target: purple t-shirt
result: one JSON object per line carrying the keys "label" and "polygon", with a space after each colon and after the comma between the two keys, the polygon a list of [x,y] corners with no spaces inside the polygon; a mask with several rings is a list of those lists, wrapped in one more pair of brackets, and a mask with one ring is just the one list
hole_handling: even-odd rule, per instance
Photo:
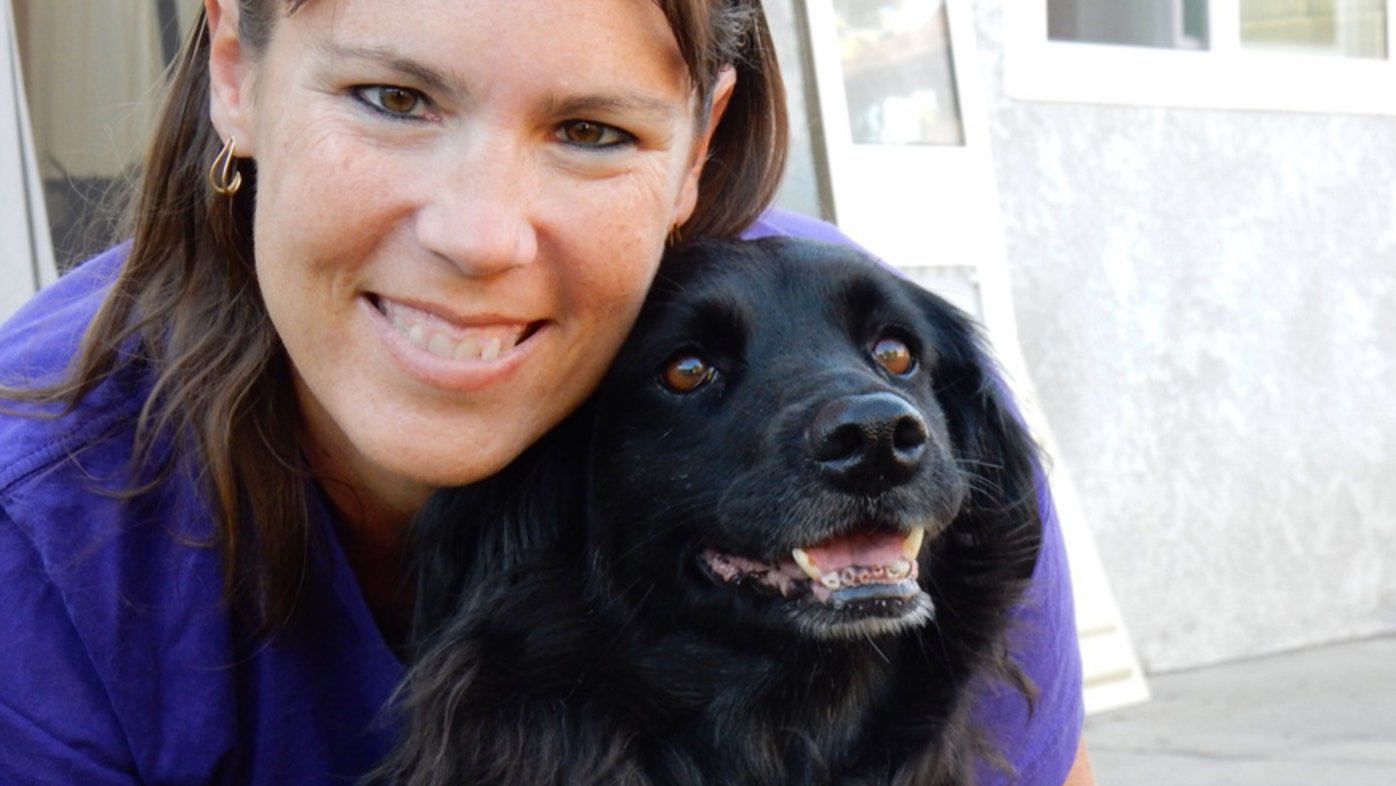
{"label": "purple t-shirt", "polygon": [[[98,384],[73,411],[54,417],[0,416],[0,784],[351,784],[388,750],[395,732],[381,711],[403,668],[382,638],[365,604],[318,494],[314,514],[326,536],[307,579],[302,624],[267,641],[253,641],[222,602],[222,565],[210,542],[213,527],[194,480],[176,473],[131,502],[111,493],[125,487],[135,419],[151,381],[137,366]],[[981,690],[978,715],[992,727],[1019,775],[1013,779],[986,768],[983,782],[1059,786],[1070,767],[1082,723],[1079,665],[1061,534],[1043,489],[1046,540],[1029,597],[1021,609],[1014,651],[1040,689],[1031,713],[1018,693],[986,685]],[[51,379],[64,368],[125,254],[116,248],[86,263],[43,292],[0,329],[0,378],[7,383]],[[757,222],[750,235],[794,234],[838,241],[843,237],[826,224],[774,211]]]}

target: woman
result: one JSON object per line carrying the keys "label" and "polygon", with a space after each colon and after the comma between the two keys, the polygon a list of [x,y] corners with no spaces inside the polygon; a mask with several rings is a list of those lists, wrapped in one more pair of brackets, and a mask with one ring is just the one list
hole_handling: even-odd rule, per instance
{"label": "woman", "polygon": [[[30,783],[319,783],[352,781],[386,751],[393,732],[379,711],[402,669],[392,650],[403,634],[401,533],[432,488],[473,481],[497,471],[589,394],[629,327],[670,234],[833,233],[825,226],[763,211],[781,168],[784,120],[778,76],[756,0],[509,0],[206,0],[206,19],[185,49],[145,165],[129,244],[94,259],[45,292],[0,331],[0,482],[0,602],[9,618],[0,690],[0,780]],[[1021,656],[1044,690],[1030,718],[1017,697],[986,692],[982,706],[1026,783],[1061,783],[1076,750],[1080,710],[1069,602],[1058,546],[1040,570]]]}

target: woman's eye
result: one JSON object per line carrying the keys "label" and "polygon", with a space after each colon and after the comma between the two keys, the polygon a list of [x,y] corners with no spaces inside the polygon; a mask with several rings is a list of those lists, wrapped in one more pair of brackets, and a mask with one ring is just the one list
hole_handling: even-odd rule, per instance
{"label": "woman's eye", "polygon": [[661,382],[673,392],[682,393],[692,392],[716,377],[716,370],[700,357],[690,353],[681,353],[668,360],[661,369],[660,376]]}
{"label": "woman's eye", "polygon": [[632,135],[615,127],[600,123],[584,120],[569,120],[559,126],[557,136],[563,142],[582,147],[608,148],[626,144],[634,140]]}
{"label": "woman's eye", "polygon": [[413,118],[422,116],[426,111],[428,105],[425,96],[415,89],[385,85],[373,85],[356,88],[354,92],[355,96],[374,110],[395,118]]}
{"label": "woman's eye", "polygon": [[908,345],[899,339],[891,337],[882,337],[872,345],[872,354],[875,361],[882,367],[889,372],[896,375],[905,375],[913,369],[914,363],[914,358]]}

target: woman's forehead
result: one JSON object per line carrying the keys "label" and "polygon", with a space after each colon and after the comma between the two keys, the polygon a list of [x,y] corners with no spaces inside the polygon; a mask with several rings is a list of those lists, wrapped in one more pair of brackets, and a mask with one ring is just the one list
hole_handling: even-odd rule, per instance
{"label": "woman's forehead", "polygon": [[597,110],[664,124],[689,115],[692,91],[687,66],[661,9],[651,0],[396,0],[313,0],[278,22],[272,34],[271,52],[285,61],[298,61],[323,84],[347,78],[416,88],[460,105],[502,95],[562,113]]}
{"label": "woman's forehead", "polygon": [[648,0],[448,0],[305,0],[303,6],[282,18],[311,24],[334,36],[349,36],[407,48],[441,47],[440,56],[478,57],[478,50],[460,48],[462,43],[495,40],[557,48],[596,47],[619,47],[634,55],[639,49],[675,58],[682,68],[682,57],[672,29],[658,3]]}

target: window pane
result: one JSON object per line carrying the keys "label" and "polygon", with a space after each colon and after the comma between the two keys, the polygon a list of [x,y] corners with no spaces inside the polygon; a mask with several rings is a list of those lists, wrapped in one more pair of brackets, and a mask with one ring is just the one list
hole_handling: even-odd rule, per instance
{"label": "window pane", "polygon": [[1386,0],[1241,0],[1240,5],[1242,45],[1248,49],[1344,56],[1362,58],[1386,58],[1388,50],[1386,35]]}
{"label": "window pane", "polygon": [[909,145],[962,145],[963,139],[944,0],[835,0],[844,79],[853,141],[859,144]]}
{"label": "window pane", "polygon": [[808,28],[797,20],[804,0],[763,0],[763,6],[771,31],[786,88],[787,110],[789,114],[789,146],[785,173],[776,196],[776,204],[792,211],[828,219],[833,217],[827,186],[827,171],[824,167],[822,131],[819,126],[818,104],[810,100],[816,77],[812,70],[813,57],[810,37],[803,32]]}
{"label": "window pane", "polygon": [[1208,0],[1132,0],[1128,3],[1117,0],[1048,0],[1048,31],[1050,40],[1180,49],[1209,49]]}

